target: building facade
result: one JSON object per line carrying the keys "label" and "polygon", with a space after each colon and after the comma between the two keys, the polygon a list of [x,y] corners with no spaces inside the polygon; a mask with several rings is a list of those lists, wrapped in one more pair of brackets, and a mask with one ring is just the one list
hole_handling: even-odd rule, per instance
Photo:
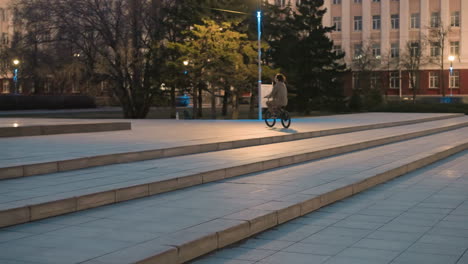
{"label": "building facade", "polygon": [[[10,47],[12,38],[14,34],[13,18],[10,6],[11,0],[0,0],[0,50],[4,50]],[[0,93],[11,93],[13,88],[12,81],[13,76],[13,72],[2,70],[0,73]],[[9,62],[2,61],[0,67],[1,69],[5,69],[8,67],[4,65]]]}
{"label": "building facade", "polygon": [[[381,71],[385,66],[384,58],[391,58],[398,61],[402,60],[406,50],[411,51],[411,44],[425,42],[425,48],[421,50],[421,57],[427,58],[427,63],[422,64],[419,73],[419,95],[440,96],[445,92],[446,95],[461,95],[468,96],[468,0],[325,0],[325,7],[329,11],[325,14],[323,22],[325,26],[335,26],[337,30],[329,35],[334,42],[335,48],[345,52],[345,61],[355,71],[359,70],[353,67],[354,61],[365,46],[376,59],[382,59]],[[413,94],[409,74],[398,64],[388,68],[389,77],[387,94],[404,97]],[[355,73],[346,80],[346,94],[351,94],[356,85]],[[434,40],[432,31],[442,29],[446,34],[443,41]],[[442,72],[440,62],[443,57],[443,70]],[[452,64],[452,71],[448,70]]]}

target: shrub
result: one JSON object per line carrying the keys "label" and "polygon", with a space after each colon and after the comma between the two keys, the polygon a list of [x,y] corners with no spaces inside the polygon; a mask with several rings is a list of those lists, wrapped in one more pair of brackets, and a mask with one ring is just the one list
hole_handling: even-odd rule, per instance
{"label": "shrub", "polygon": [[370,111],[379,112],[403,112],[424,113],[461,113],[468,114],[468,104],[455,103],[451,104],[435,103],[417,103],[413,104],[412,102],[400,102],[396,103],[389,103],[385,105],[381,105],[370,109]]}
{"label": "shrub", "polygon": [[0,95],[0,110],[22,110],[45,109],[68,109],[91,108],[95,108],[96,105],[93,97],[82,95]]}

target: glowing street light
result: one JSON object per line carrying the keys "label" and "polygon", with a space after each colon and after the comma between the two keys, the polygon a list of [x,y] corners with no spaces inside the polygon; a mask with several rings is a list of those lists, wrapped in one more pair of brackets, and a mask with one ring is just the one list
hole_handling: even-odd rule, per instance
{"label": "glowing street light", "polygon": [[[453,62],[455,59],[456,58],[452,55],[451,54],[448,58],[448,59],[450,62],[450,77],[454,76],[453,75]],[[450,96],[453,96],[452,91],[452,86],[450,82],[451,82],[451,77],[449,81],[450,91]]]}
{"label": "glowing street light", "polygon": [[188,60],[184,60],[183,63],[184,66],[186,66],[190,63],[189,62]]}
{"label": "glowing street light", "polygon": [[15,94],[19,93],[18,92],[18,66],[20,63],[21,62],[17,59],[15,59],[14,58],[13,63],[15,67],[14,71],[14,75],[13,79],[15,87]]}

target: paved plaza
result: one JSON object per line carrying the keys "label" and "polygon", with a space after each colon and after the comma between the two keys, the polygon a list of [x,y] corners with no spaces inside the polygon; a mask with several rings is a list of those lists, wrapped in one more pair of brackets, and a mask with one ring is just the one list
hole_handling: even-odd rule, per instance
{"label": "paved plaza", "polygon": [[[76,263],[99,264],[140,263],[245,263],[444,263],[468,263],[468,162],[468,118],[462,115],[368,113],[364,114],[295,119],[290,129],[269,129],[260,121],[132,120],[131,130],[23,137],[1,138],[0,179],[0,263]],[[54,125],[53,120],[7,119],[2,123],[20,122],[24,125]],[[60,124],[71,124],[73,120],[59,120]]]}
{"label": "paved plaza", "polygon": [[311,264],[315,263],[334,264],[376,264],[380,263],[409,264],[422,263],[429,264],[468,263],[468,152],[464,152],[446,160],[389,182],[339,202],[260,234],[252,238],[193,262],[193,264],[241,264],[266,263]]}

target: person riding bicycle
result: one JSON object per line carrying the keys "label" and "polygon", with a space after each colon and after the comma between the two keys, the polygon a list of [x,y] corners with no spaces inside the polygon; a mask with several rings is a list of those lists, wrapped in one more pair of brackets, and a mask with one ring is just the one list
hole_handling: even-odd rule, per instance
{"label": "person riding bicycle", "polygon": [[288,104],[288,100],[287,95],[288,94],[287,89],[285,83],[285,76],[279,73],[275,75],[275,81],[272,92],[268,95],[264,97],[267,98],[271,98],[271,100],[267,101],[267,105],[269,110],[273,113],[274,112],[280,108],[285,106]]}

